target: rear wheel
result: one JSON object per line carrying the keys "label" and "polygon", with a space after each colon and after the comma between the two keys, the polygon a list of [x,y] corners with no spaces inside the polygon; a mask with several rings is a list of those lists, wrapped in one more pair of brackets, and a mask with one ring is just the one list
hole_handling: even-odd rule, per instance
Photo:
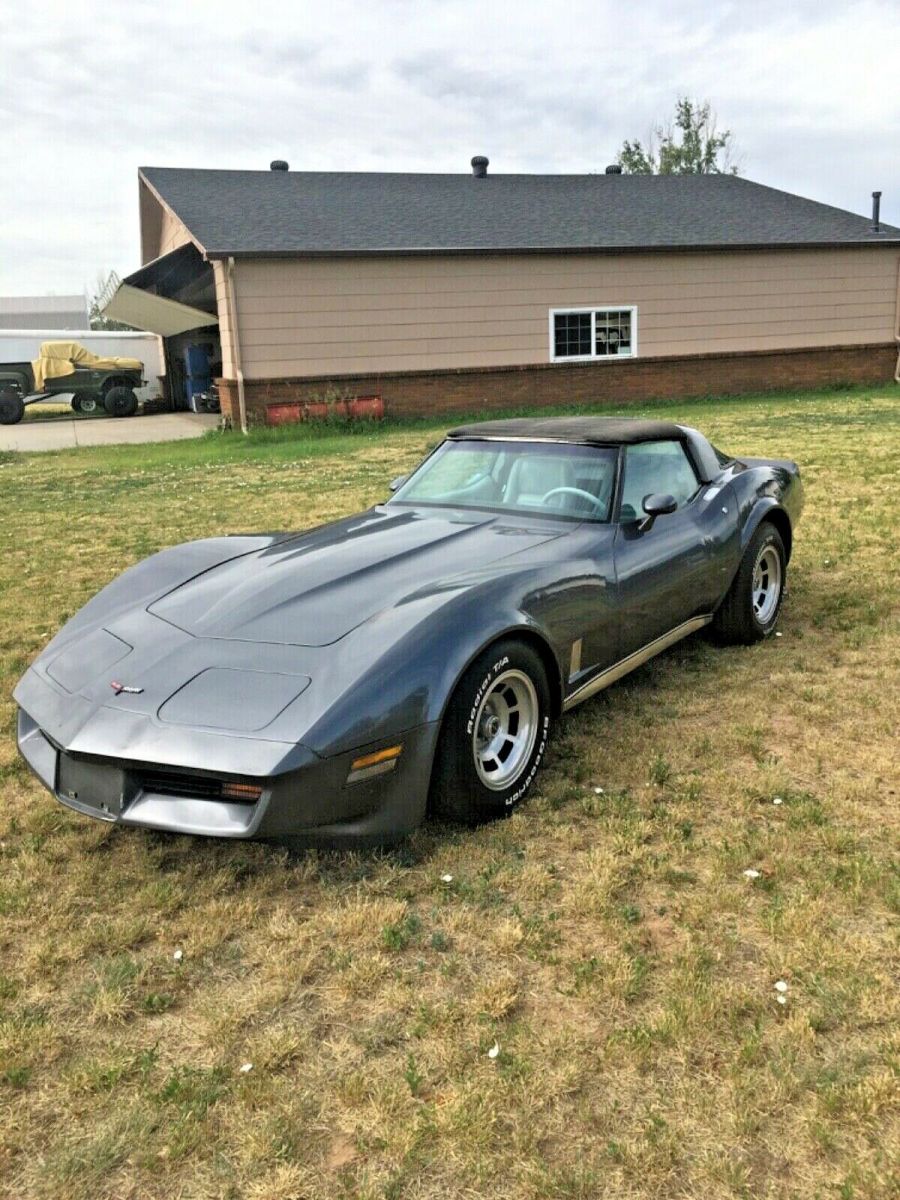
{"label": "rear wheel", "polygon": [[0,392],[0,425],[11,425],[20,422],[25,412],[25,406],[21,397],[13,391]]}
{"label": "rear wheel", "polygon": [[107,413],[111,416],[120,417],[132,416],[137,411],[138,403],[137,398],[133,390],[127,386],[116,385],[109,388],[105,394],[103,402]]}
{"label": "rear wheel", "polygon": [[550,693],[546,673],[539,655],[529,646],[509,639],[489,648],[470,666],[455,689],[442,725],[432,783],[432,806],[439,815],[471,824],[507,814],[527,795],[544,755],[550,728]]}
{"label": "rear wheel", "polygon": [[785,589],[786,557],[783,541],[777,529],[768,522],[763,522],[752,537],[728,593],[714,618],[713,631],[722,641],[741,644],[749,644],[767,637],[773,633],[779,617]]}

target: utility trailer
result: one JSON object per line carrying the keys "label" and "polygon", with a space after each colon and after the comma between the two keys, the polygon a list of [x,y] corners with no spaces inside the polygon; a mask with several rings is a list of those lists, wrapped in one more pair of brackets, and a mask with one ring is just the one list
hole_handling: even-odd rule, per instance
{"label": "utility trailer", "polygon": [[110,416],[124,417],[133,415],[139,406],[136,391],[144,385],[143,364],[139,359],[98,357],[75,342],[46,342],[41,345],[39,357],[36,361],[0,362],[0,424],[11,425],[22,420],[26,406],[59,396],[70,395],[73,411],[89,414],[103,410]]}

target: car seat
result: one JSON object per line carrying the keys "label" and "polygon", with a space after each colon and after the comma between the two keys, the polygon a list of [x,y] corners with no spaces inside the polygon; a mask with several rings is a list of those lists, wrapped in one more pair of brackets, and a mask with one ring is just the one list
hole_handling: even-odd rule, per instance
{"label": "car seat", "polygon": [[[506,486],[504,497],[508,505],[518,507],[531,507],[540,506],[544,495],[555,488],[575,486],[575,476],[571,464],[561,457],[557,458],[541,454],[526,454],[513,463]],[[560,508],[567,507],[565,494],[553,498],[550,506]]]}

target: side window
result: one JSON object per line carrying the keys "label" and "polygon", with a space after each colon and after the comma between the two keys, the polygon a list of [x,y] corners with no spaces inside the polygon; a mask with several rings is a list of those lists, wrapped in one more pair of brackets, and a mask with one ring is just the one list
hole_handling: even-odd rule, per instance
{"label": "side window", "polygon": [[674,441],[661,441],[628,446],[626,450],[620,520],[626,522],[642,516],[644,499],[651,493],[667,493],[674,496],[680,508],[691,499],[698,489],[698,479],[681,443]]}

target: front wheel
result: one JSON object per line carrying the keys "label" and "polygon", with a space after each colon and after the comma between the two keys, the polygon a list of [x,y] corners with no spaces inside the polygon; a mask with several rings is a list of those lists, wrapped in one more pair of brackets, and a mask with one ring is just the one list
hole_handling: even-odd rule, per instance
{"label": "front wheel", "polygon": [[777,529],[764,520],[751,538],[730,589],[714,618],[713,631],[722,641],[740,644],[750,644],[770,636],[775,630],[784,596],[786,571],[786,555],[783,541]]}
{"label": "front wheel", "polygon": [[544,755],[550,730],[551,708],[547,675],[539,655],[528,645],[508,639],[489,648],[469,667],[454,691],[442,725],[432,782],[432,806],[439,815],[472,824],[507,814],[524,798],[531,786]]}

